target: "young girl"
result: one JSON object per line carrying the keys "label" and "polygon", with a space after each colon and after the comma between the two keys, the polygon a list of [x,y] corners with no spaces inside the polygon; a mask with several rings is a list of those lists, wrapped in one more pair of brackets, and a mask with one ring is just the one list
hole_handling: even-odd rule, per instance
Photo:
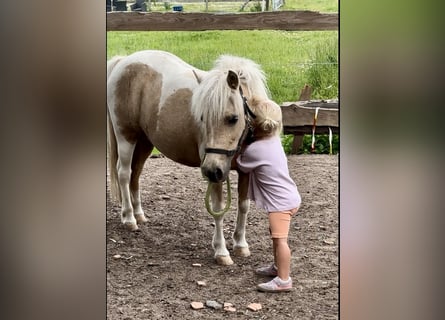
{"label": "young girl", "polygon": [[257,206],[263,208],[268,212],[270,231],[273,244],[274,263],[256,270],[257,275],[274,276],[273,280],[258,285],[256,289],[266,292],[292,291],[292,280],[290,276],[290,265],[291,255],[288,243],[288,235],[291,217],[297,212],[301,202],[301,198],[296,185],[290,177],[285,153],[281,144],[280,133],[282,129],[282,118],[281,109],[274,101],[257,101],[253,98],[249,103],[256,117],[253,123],[253,142],[244,147],[237,159],[237,163],[241,171],[250,173],[248,194],[250,199],[254,201]]}

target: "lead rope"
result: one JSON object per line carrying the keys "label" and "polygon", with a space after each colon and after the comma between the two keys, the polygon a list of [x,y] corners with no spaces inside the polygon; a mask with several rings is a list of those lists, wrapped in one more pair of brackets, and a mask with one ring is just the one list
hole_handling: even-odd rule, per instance
{"label": "lead rope", "polygon": [[205,205],[208,212],[212,217],[217,218],[222,216],[230,209],[231,203],[231,192],[230,179],[228,175],[227,180],[227,198],[226,205],[224,209],[218,212],[214,212],[211,207],[210,203],[210,199],[211,187],[212,182],[209,181],[206,193],[205,200]]}

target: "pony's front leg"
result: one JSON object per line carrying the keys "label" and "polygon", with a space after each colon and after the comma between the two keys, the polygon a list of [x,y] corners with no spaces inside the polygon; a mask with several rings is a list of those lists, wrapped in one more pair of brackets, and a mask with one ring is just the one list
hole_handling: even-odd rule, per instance
{"label": "pony's front leg", "polygon": [[249,212],[250,202],[248,198],[248,194],[249,174],[245,174],[240,171],[238,173],[238,207],[236,224],[234,233],[233,234],[234,250],[234,254],[238,256],[245,257],[250,256],[250,252],[245,236],[245,232],[247,216],[248,210]]}
{"label": "pony's front leg", "polygon": [[[218,217],[214,217],[215,222],[215,226],[214,233],[212,241],[212,246],[215,252],[214,256],[217,264],[222,265],[229,265],[233,264],[229,251],[227,250],[223,230],[223,224],[224,214]],[[223,200],[222,187],[222,183],[213,183],[211,187],[211,193],[212,207],[213,211],[219,212],[224,206]]]}

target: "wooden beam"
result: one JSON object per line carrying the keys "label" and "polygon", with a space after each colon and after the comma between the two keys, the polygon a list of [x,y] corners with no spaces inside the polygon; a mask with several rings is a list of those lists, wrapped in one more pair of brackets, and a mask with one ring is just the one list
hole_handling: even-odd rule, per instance
{"label": "wooden beam", "polygon": [[308,134],[312,133],[312,128],[316,109],[318,106],[319,109],[317,117],[316,134],[327,134],[329,131],[329,127],[332,129],[333,133],[338,133],[338,100],[318,100],[314,101],[303,101],[283,103],[281,106],[283,118],[283,128],[284,134]]}
{"label": "wooden beam", "polygon": [[338,30],[338,13],[322,13],[311,11],[279,11],[275,12],[235,13],[227,13],[217,14],[193,12],[194,13],[176,12],[168,12],[164,13],[154,12],[113,12],[107,13],[107,31],[192,31],[215,30],[290,30],[294,31],[299,30],[303,31],[312,30]]}
{"label": "wooden beam", "polygon": [[[310,125],[305,126],[283,126],[283,133],[287,135],[294,135],[298,137],[298,136],[308,134],[312,135],[312,125]],[[321,134],[329,134],[329,129],[330,127],[333,134],[337,134],[339,133],[339,129],[338,127],[326,126],[316,126],[316,130],[315,133],[316,135]]]}

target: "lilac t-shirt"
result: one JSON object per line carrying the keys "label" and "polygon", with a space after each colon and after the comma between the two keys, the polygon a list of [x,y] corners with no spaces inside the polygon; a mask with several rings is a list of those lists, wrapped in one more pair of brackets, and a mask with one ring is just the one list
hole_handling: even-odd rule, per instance
{"label": "lilac t-shirt", "polygon": [[248,197],[254,201],[256,205],[270,212],[291,210],[300,206],[301,198],[296,185],[290,176],[287,163],[287,159],[279,137],[275,136],[269,138],[258,140],[247,146],[243,153],[237,159],[237,163],[240,169],[246,173],[250,173]]}

